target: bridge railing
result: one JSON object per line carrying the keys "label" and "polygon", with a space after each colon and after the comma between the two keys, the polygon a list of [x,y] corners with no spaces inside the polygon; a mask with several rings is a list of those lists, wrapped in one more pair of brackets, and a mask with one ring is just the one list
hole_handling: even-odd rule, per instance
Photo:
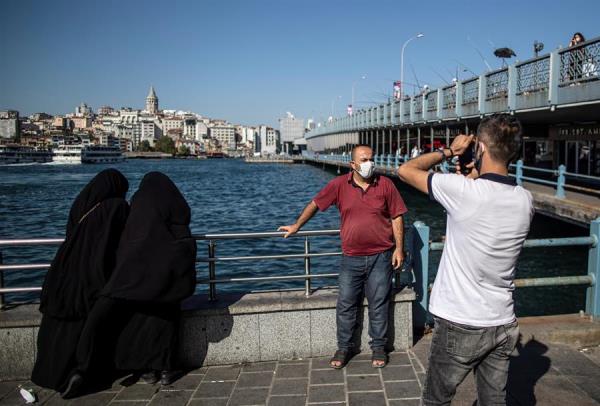
{"label": "bridge railing", "polygon": [[[336,278],[338,273],[322,273],[314,274],[311,269],[311,258],[338,256],[342,255],[340,251],[322,252],[311,251],[309,238],[339,235],[339,230],[316,230],[312,231],[301,231],[289,238],[304,238],[304,251],[299,253],[243,256],[217,256],[217,242],[225,240],[237,240],[282,238],[285,232],[260,232],[205,234],[192,236],[198,242],[206,242],[207,256],[197,258],[197,263],[208,264],[208,278],[198,278],[196,283],[208,286],[208,295],[210,300],[215,300],[217,296],[217,285],[224,283],[245,283],[288,280],[303,280],[305,293],[308,297],[312,293],[311,281],[316,278]],[[586,312],[596,317],[600,315],[600,218],[591,222],[589,237],[581,237],[540,239],[525,240],[524,248],[568,246],[588,246],[588,266],[587,275],[515,279],[515,286],[521,288],[528,287],[582,285],[587,286],[586,299]],[[413,287],[417,295],[418,306],[415,320],[417,325],[422,325],[426,322],[430,287],[429,268],[430,252],[443,250],[444,242],[430,242],[430,227],[417,220],[407,234],[407,246],[408,250],[407,261],[403,269],[413,269]],[[217,264],[230,262],[274,260],[304,259],[304,265],[302,274],[294,274],[248,277],[217,277]],[[62,238],[52,239],[8,239],[0,240],[0,248],[26,246],[57,245],[63,242]],[[50,264],[4,264],[0,263],[0,275],[7,271],[43,270],[49,268]],[[5,287],[0,284],[0,305],[4,305],[4,295],[8,293],[27,292],[40,292],[42,287]],[[394,285],[400,287],[400,273],[396,272],[394,276]]]}
{"label": "bridge railing", "polygon": [[[430,90],[424,95],[420,94],[404,97],[401,101],[390,100],[380,106],[355,111],[353,117],[339,117],[307,133],[307,139],[324,135],[375,128],[381,128],[398,125],[403,126],[427,123],[435,124],[441,120],[466,118],[501,112],[515,112],[537,110],[547,110],[551,111],[574,104],[600,100],[600,41],[599,37],[573,47],[555,50],[548,54],[510,65],[504,68],[460,81],[452,85]],[[386,114],[394,108],[394,114]]]}

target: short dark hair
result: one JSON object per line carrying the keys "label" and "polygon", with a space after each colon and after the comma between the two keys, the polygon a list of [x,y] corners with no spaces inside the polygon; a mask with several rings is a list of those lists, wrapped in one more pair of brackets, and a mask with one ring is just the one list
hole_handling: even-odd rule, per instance
{"label": "short dark hair", "polygon": [[365,144],[358,144],[354,146],[351,151],[351,160],[354,161],[356,148],[357,149],[360,148],[368,148],[372,150],[374,149],[369,145]]}
{"label": "short dark hair", "polygon": [[477,133],[478,139],[486,145],[492,159],[508,164],[517,156],[521,145],[522,126],[519,120],[515,117],[509,114],[497,114],[485,118],[481,121],[477,129]]}

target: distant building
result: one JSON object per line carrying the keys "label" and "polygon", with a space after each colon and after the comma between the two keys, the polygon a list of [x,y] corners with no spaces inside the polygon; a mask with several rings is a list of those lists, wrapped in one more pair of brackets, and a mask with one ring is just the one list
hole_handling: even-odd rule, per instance
{"label": "distant building", "polygon": [[183,126],[183,121],[181,118],[173,117],[164,117],[161,122],[162,126],[162,130],[164,135],[168,135],[169,131],[177,129],[178,130],[182,130]]}
{"label": "distant building", "polygon": [[74,117],[71,117],[70,119],[75,129],[88,129],[92,127],[92,118],[89,116],[78,116]]}
{"label": "distant building", "polygon": [[258,133],[255,139],[255,152],[259,153],[262,155],[269,155],[278,154],[280,151],[280,136],[279,131],[264,125],[258,126]]}
{"label": "distant building", "polygon": [[30,116],[30,119],[35,122],[36,121],[50,120],[54,117],[51,115],[46,113],[40,112],[42,113],[35,113]]}
{"label": "distant building", "polygon": [[304,137],[304,120],[295,117],[288,111],[286,117],[280,119],[280,131],[281,143],[283,151],[287,154],[292,154],[294,140]]}
{"label": "distant building", "polygon": [[140,130],[140,139],[139,137],[140,142],[147,141],[149,142],[150,146],[154,146],[155,140],[158,138],[159,134],[157,134],[155,122],[151,120],[143,120],[138,123]]}
{"label": "distant building", "polygon": [[233,150],[236,148],[235,133],[235,128],[233,125],[224,123],[217,123],[219,124],[209,126],[208,128],[210,137],[216,139],[222,147],[226,149]]}
{"label": "distant building", "polygon": [[5,138],[5,139],[18,137],[20,135],[19,128],[19,115],[18,111],[10,110],[0,111],[0,138]]}
{"label": "distant building", "polygon": [[89,116],[93,114],[93,112],[91,108],[85,103],[81,103],[80,106],[76,107],[75,112],[75,116],[78,117]]}
{"label": "distant building", "polygon": [[98,108],[98,115],[109,115],[114,112],[114,109],[110,106],[102,106]]}
{"label": "distant building", "polygon": [[158,98],[155,93],[154,89],[151,85],[149,93],[146,99],[146,111],[150,113],[151,114],[157,114],[159,110]]}

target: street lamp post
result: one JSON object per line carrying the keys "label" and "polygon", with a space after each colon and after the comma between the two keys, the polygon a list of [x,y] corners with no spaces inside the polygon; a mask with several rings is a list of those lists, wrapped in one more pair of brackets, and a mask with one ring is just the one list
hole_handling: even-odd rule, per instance
{"label": "street lamp post", "polygon": [[[352,111],[352,115],[354,112],[354,106],[355,92],[355,88],[357,81],[354,81],[352,85],[352,94],[351,101]],[[362,75],[360,79],[363,80],[367,78],[366,74],[364,75]]]}
{"label": "street lamp post", "polygon": [[404,52],[407,45],[412,40],[424,37],[424,33],[418,33],[417,35],[410,38],[403,44],[401,52],[401,70],[400,87],[400,91],[399,93],[400,99],[401,101],[403,96],[404,80],[403,81],[404,74]]}

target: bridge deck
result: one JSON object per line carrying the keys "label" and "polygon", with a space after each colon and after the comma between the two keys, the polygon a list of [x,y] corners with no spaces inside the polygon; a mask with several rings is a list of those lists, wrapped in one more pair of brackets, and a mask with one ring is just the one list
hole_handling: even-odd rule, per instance
{"label": "bridge deck", "polygon": [[[338,371],[327,367],[328,358],[317,358],[294,361],[267,362],[204,368],[191,371],[168,387],[136,383],[130,377],[116,381],[111,388],[69,401],[62,400],[58,394],[34,386],[29,382],[0,382],[0,406],[25,404],[18,394],[17,385],[22,384],[28,388],[33,387],[38,396],[38,405],[93,405],[97,406],[186,405],[194,406],[223,405],[283,405],[287,406],[317,404],[326,405],[418,405],[431,337],[426,335],[410,351],[392,353],[389,365],[383,369],[373,369],[370,365],[369,354],[361,354],[354,358],[344,370]],[[508,405],[596,405],[600,405],[600,347],[579,350],[563,345],[547,345],[531,339],[511,361],[508,391]],[[473,378],[471,374],[460,387],[453,405],[473,405],[476,397]]]}

